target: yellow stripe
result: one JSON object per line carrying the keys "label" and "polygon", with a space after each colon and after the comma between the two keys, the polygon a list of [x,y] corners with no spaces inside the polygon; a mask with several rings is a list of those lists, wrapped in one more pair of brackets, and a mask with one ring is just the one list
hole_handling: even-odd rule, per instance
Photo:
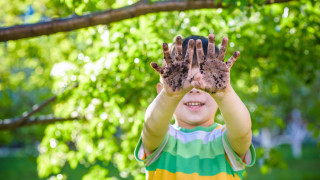
{"label": "yellow stripe", "polygon": [[226,128],[226,126],[223,127],[222,125],[218,124],[216,128],[213,130],[217,130],[222,128],[222,127],[224,128],[220,131],[223,132]]}
{"label": "yellow stripe", "polygon": [[218,124],[216,128],[214,129],[216,130],[220,129],[222,126],[223,125]]}
{"label": "yellow stripe", "polygon": [[181,180],[179,179],[186,180],[240,180],[239,176],[236,174],[235,173],[235,177],[224,172],[218,174],[214,176],[199,176],[198,173],[187,174],[180,172],[172,173],[166,170],[158,169],[155,171],[149,171],[147,177],[148,180]]}

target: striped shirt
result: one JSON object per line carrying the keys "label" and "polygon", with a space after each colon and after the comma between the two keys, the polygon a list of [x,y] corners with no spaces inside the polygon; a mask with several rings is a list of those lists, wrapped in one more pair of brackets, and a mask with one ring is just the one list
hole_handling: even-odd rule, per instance
{"label": "striped shirt", "polygon": [[241,179],[246,166],[252,166],[255,161],[255,151],[252,144],[242,160],[232,149],[226,137],[226,126],[215,123],[208,127],[199,126],[193,129],[188,129],[177,127],[170,125],[166,136],[161,144],[151,155],[146,158],[146,156],[141,138],[141,136],[135,150],[135,158],[139,161],[144,162],[146,167],[146,177],[148,180],[155,179],[163,179],[167,180],[176,179],[186,179],[190,180],[195,179],[218,179]]}

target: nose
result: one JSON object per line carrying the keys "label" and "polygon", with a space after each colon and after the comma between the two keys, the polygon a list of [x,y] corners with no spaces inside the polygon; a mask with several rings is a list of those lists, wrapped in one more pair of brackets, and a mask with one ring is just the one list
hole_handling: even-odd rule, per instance
{"label": "nose", "polygon": [[188,93],[193,94],[200,94],[201,92],[201,91],[195,88],[194,88]]}

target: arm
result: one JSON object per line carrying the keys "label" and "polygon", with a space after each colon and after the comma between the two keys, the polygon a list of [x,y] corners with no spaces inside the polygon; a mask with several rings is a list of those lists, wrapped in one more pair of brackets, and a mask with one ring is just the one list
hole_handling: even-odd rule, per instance
{"label": "arm", "polygon": [[184,96],[172,96],[168,94],[165,90],[162,90],[159,94],[149,106],[146,112],[145,119],[145,121],[142,133],[142,141],[146,150],[147,150],[147,155],[149,155],[160,145],[168,130],[169,124],[173,114],[178,104],[182,98]]}
{"label": "arm", "polygon": [[195,87],[203,90],[211,94],[217,103],[220,110],[225,120],[227,129],[227,138],[232,148],[238,155],[243,156],[250,146],[252,137],[251,132],[251,121],[249,113],[247,109],[241,100],[237,95],[233,89],[230,84],[230,71],[232,66],[239,56],[240,52],[235,52],[231,58],[226,62],[224,62],[225,55],[226,49],[228,43],[228,39],[224,38],[218,55],[215,55],[215,38],[213,34],[210,34],[208,40],[209,38],[208,46],[207,59],[203,52],[201,41],[197,40],[196,45],[197,51],[197,55],[199,67],[199,71],[195,77],[195,81],[191,84]]}
{"label": "arm", "polygon": [[162,67],[153,62],[151,64],[152,68],[157,71],[160,75],[163,82],[163,89],[153,102],[151,103],[146,112],[145,121],[142,134],[142,140],[148,157],[162,142],[168,130],[169,124],[173,114],[178,104],[185,94],[192,89],[191,83],[192,79],[191,68],[192,56],[193,58],[194,41],[192,40],[189,41],[186,55],[183,59],[182,54],[182,39],[179,35],[176,39],[175,57],[172,59],[169,51],[168,46],[165,42],[163,45],[164,58],[166,62],[166,65]]}
{"label": "arm", "polygon": [[250,146],[252,137],[251,128],[251,120],[250,115],[246,107],[231,86],[228,86],[225,91],[223,95],[213,96],[216,101],[225,121],[227,129],[227,138],[233,150],[241,157],[246,153]]}

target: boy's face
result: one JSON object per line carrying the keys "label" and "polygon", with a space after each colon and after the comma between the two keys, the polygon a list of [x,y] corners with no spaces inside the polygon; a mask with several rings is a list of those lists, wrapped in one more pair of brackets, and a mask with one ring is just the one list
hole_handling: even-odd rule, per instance
{"label": "boy's face", "polygon": [[[179,103],[174,113],[174,115],[175,119],[180,127],[187,128],[193,128],[199,126],[204,126],[206,127],[212,125],[214,122],[214,117],[218,107],[215,101],[210,94],[201,90],[199,90],[194,88],[189,92],[185,94],[185,95]],[[158,88],[158,92],[160,92],[159,90]]]}
{"label": "boy's face", "polygon": [[214,117],[218,107],[214,99],[206,92],[194,88],[189,92],[187,93],[179,103],[174,113],[175,120],[178,121],[178,125],[181,127],[186,128],[193,128],[197,126],[207,126],[205,127],[212,125],[214,122]]}

